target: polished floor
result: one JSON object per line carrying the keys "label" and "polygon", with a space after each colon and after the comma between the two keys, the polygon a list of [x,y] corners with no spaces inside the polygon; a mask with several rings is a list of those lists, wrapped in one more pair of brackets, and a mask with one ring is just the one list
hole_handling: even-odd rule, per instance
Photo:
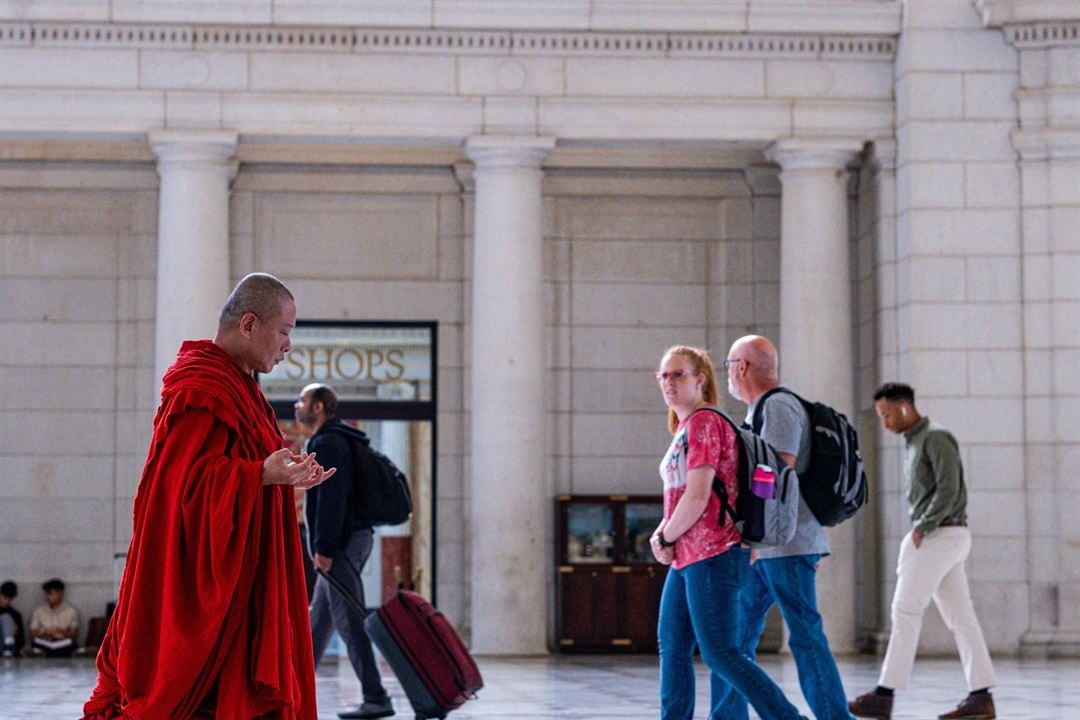
{"label": "polished floor", "polygon": [[[557,656],[546,658],[478,658],[486,685],[479,698],[449,716],[454,720],[654,720],[659,717],[657,663],[655,657]],[[90,658],[66,660],[29,659],[0,661],[0,720],[75,720],[94,682],[95,668]],[[1000,682],[994,693],[1001,720],[1080,720],[1080,661],[1028,661],[1001,658],[995,663]],[[895,720],[928,720],[949,709],[964,695],[962,676],[958,660],[919,659],[910,690],[898,696],[894,714]],[[319,720],[335,720],[337,711],[358,702],[359,686],[347,663],[328,661],[317,672]],[[874,686],[879,662],[873,657],[841,658],[840,667],[847,690],[853,694]],[[795,667],[789,658],[764,657],[761,664],[805,713],[807,709],[798,689]],[[401,718],[412,718],[397,682],[384,665],[384,674]],[[700,674],[697,718],[706,718],[707,682],[704,673]]]}

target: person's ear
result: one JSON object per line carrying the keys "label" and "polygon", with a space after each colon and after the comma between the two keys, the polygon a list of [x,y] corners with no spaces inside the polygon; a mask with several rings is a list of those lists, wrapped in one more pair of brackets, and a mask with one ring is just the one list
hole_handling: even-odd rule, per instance
{"label": "person's ear", "polygon": [[242,316],[239,324],[241,332],[245,337],[250,336],[254,329],[254,325],[258,318],[253,312],[245,312]]}

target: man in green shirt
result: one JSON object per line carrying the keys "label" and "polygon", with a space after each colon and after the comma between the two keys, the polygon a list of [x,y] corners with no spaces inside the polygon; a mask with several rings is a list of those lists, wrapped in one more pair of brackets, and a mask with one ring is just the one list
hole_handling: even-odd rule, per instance
{"label": "man in green shirt", "polygon": [[906,688],[914,662],[923,615],[932,598],[955,637],[970,693],[955,710],[939,716],[939,720],[988,720],[996,717],[993,699],[988,689],[996,683],[987,647],[971,601],[964,565],[971,549],[971,534],[967,526],[966,504],[967,498],[958,444],[952,433],[919,414],[914,403],[914,389],[901,383],[887,383],[874,392],[875,408],[884,429],[906,437],[905,480],[913,528],[902,541],[897,568],[898,580],[892,603],[890,641],[876,689],[849,702],[849,708],[855,716],[887,720],[891,718],[894,690]]}

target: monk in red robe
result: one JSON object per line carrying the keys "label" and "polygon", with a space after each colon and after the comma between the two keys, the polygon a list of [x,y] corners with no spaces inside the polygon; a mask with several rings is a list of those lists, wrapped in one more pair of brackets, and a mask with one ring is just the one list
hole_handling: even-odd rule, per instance
{"label": "monk in red robe", "polygon": [[186,720],[197,717],[224,720],[317,720],[314,672],[301,548],[293,500],[294,488],[313,487],[334,473],[320,468],[313,455],[295,456],[285,447],[272,410],[255,381],[253,372],[269,372],[288,353],[297,311],[292,294],[271,275],[252,274],[240,281],[223,308],[215,340],[186,341],[163,378],[162,401],[154,421],[154,432],[135,501],[133,536],[114,614],[97,658],[98,683],[84,708],[85,720]]}

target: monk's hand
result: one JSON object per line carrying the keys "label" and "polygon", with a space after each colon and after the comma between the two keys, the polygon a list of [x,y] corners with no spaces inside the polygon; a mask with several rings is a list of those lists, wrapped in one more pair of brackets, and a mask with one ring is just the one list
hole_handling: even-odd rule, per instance
{"label": "monk's hand", "polygon": [[[294,484],[296,489],[306,490],[320,484],[331,477],[336,473],[336,468],[332,468],[327,470],[317,463],[314,463],[311,475],[306,479]],[[314,453],[310,457],[314,458]]]}
{"label": "monk's hand", "polygon": [[264,485],[280,484],[293,486],[302,489],[306,489],[317,485],[334,474],[335,470],[325,471],[315,460],[314,454],[293,455],[289,448],[283,448],[268,456],[263,464],[262,481]]}

